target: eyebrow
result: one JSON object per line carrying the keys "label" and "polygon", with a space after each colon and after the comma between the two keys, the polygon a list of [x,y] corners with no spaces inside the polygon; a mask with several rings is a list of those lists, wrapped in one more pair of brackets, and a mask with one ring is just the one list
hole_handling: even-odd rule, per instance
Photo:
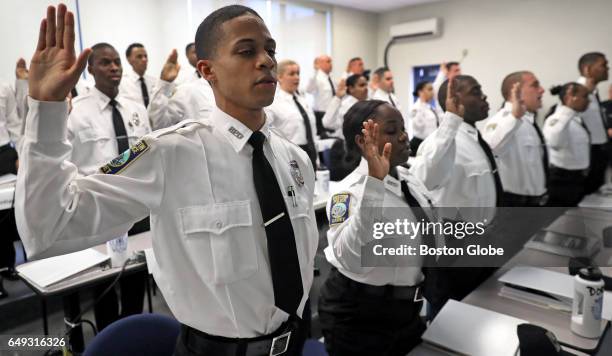
{"label": "eyebrow", "polygon": [[[237,41],[236,41],[234,45],[239,45],[245,43],[252,44],[258,42],[254,39],[250,38],[244,38]],[[276,42],[275,40],[271,38],[267,38],[265,41],[266,46],[267,45],[271,44],[275,46],[276,46]]]}

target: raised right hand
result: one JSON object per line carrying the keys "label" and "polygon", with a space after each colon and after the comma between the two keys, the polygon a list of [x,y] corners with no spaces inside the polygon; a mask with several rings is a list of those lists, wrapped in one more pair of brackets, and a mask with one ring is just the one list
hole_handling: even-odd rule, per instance
{"label": "raised right hand", "polygon": [[41,101],[64,101],[68,94],[78,81],[80,75],[85,68],[91,49],[85,49],[76,59],[74,47],[74,15],[69,12],[64,4],[59,4],[57,11],[57,24],[56,20],[56,9],[52,6],[47,7],[47,17],[41,21],[38,43],[36,50],[31,60],[29,75],[29,95],[34,99]]}
{"label": "raised right hand", "polygon": [[347,90],[346,81],[345,79],[341,79],[337,86],[336,90],[336,96],[341,99],[346,94]]}
{"label": "raised right hand", "polygon": [[379,150],[379,125],[375,123],[370,119],[363,123],[362,133],[364,137],[364,142],[361,148],[364,157],[368,164],[368,175],[369,175],[382,181],[388,174],[390,169],[390,159],[392,144],[388,142],[384,145],[382,153]]}
{"label": "raised right hand", "polygon": [[465,109],[462,103],[461,95],[457,92],[455,88],[456,84],[456,80],[451,78],[448,82],[446,100],[445,104],[447,113],[450,112],[459,116],[463,118],[465,113]]}
{"label": "raised right hand", "polygon": [[19,79],[27,80],[28,78],[29,73],[26,65],[26,61],[22,58],[19,58],[16,65],[16,71],[15,69],[16,78]]}
{"label": "raised right hand", "polygon": [[180,70],[180,66],[178,63],[178,54],[176,49],[173,49],[166,61],[162,69],[161,75],[161,79],[168,82],[173,82],[178,76]]}

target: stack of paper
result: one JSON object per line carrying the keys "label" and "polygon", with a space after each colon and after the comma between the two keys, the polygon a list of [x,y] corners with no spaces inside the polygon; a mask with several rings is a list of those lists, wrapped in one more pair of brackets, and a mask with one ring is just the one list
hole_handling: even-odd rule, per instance
{"label": "stack of paper", "polygon": [[110,257],[93,249],[88,249],[82,251],[48,258],[27,263],[16,267],[19,274],[24,276],[28,280],[41,287],[46,287],[52,284],[56,283],[105,261]]}

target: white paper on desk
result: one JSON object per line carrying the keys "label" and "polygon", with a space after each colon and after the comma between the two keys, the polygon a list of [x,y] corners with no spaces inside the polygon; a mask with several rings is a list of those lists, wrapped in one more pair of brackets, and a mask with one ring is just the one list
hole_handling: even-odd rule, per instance
{"label": "white paper on desk", "polygon": [[152,248],[148,248],[144,250],[147,265],[148,273],[154,275],[159,275],[159,267],[154,253]]}
{"label": "white paper on desk", "polygon": [[48,258],[31,262],[21,265],[16,268],[19,273],[23,275],[29,280],[42,287],[46,287],[101,263],[107,260],[110,257],[91,248],[82,251]]}
{"label": "white paper on desk", "polygon": [[0,185],[15,182],[17,178],[17,177],[15,174],[9,173],[8,174],[2,175],[0,177]]}
{"label": "white paper on desk", "polygon": [[425,341],[463,355],[480,356],[512,356],[516,354],[519,344],[516,329],[518,325],[527,322],[521,319],[452,300],[449,300],[432,322],[422,337]]}

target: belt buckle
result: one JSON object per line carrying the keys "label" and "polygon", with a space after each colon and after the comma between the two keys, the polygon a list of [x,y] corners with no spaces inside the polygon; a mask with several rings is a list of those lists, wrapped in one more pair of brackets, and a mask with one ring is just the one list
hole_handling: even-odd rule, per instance
{"label": "belt buckle", "polygon": [[272,343],[270,350],[269,356],[275,356],[284,354],[287,351],[289,344],[291,333],[291,331],[273,338]]}
{"label": "belt buckle", "polygon": [[421,288],[420,287],[416,287],[415,295],[414,296],[414,300],[412,300],[416,303],[421,302],[424,300],[423,296],[421,292]]}

